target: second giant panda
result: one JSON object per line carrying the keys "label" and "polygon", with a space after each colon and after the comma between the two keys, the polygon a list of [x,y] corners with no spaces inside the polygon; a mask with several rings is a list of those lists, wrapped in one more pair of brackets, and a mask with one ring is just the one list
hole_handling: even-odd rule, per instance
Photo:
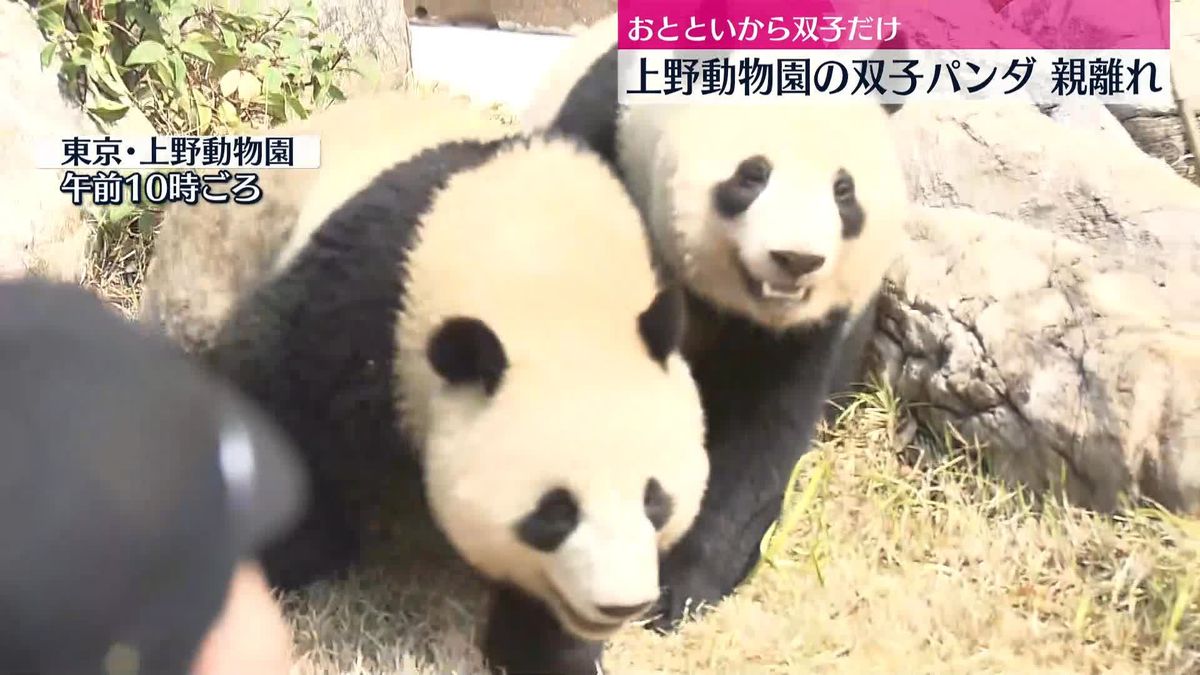
{"label": "second giant panda", "polygon": [[[352,561],[359,542],[351,486],[364,474],[386,472],[399,447],[416,453],[433,519],[465,560],[492,582],[494,591],[483,648],[488,662],[511,673],[594,673],[606,639],[657,599],[659,556],[685,533],[700,506],[708,471],[700,396],[677,346],[683,332],[684,305],[678,292],[658,284],[639,213],[608,165],[574,140],[537,136],[463,138],[464,124],[445,134],[437,106],[408,101],[401,119],[384,99],[352,99],[337,110],[341,125],[321,125],[323,145],[346,148],[343,134],[365,139],[361,151],[328,154],[304,191],[266,192],[259,209],[220,206],[228,238],[259,228],[266,213],[291,214],[271,225],[284,234],[259,262],[258,282],[243,288],[201,352],[206,360],[262,403],[295,439],[311,469],[314,506],[296,531],[273,547],[264,560],[273,583],[288,589],[328,575]],[[375,174],[356,165],[381,150],[368,147],[371,130],[399,135],[398,126],[425,140],[425,150],[395,154],[396,164]],[[163,222],[180,252],[211,246],[201,218],[178,206]],[[178,309],[213,291],[207,279],[159,270],[155,297],[179,298]],[[158,264],[195,268],[179,253]],[[324,214],[306,222],[300,214],[313,211]]]}
{"label": "second giant panda", "polygon": [[[879,102],[665,103],[618,105],[616,14],[588,28],[550,67],[522,120],[527,130],[555,130],[580,137],[617,168],[646,218],[661,266],[688,287],[690,316],[685,352],[701,390],[709,429],[710,485],[695,526],[664,562],[660,616],[650,625],[661,630],[675,627],[687,606],[717,603],[737,587],[757,562],[761,539],[778,515],[792,467],[811,444],[820,419],[834,410],[827,401],[859,378],[864,347],[874,325],[876,296],[899,247],[910,201],[889,118],[901,106]],[[888,48],[904,49],[902,37]]]}

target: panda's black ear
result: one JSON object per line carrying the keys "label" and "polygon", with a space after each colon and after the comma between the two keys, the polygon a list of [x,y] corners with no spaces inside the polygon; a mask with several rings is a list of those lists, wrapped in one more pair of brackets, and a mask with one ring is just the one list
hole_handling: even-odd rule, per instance
{"label": "panda's black ear", "polygon": [[[903,72],[904,61],[911,58],[910,46],[908,37],[902,28],[897,28],[896,33],[891,39],[884,42],[876,49],[871,58],[884,61],[884,73]],[[893,115],[902,109],[905,104],[901,101],[880,103],[888,116]]]}
{"label": "panda's black ear", "polygon": [[452,385],[479,385],[490,397],[497,390],[508,367],[508,362],[501,340],[483,320],[470,317],[453,317],[445,320],[431,335],[427,345],[427,356],[434,371]]}
{"label": "panda's black ear", "polygon": [[649,307],[638,316],[639,333],[652,359],[665,366],[666,358],[678,348],[684,333],[686,323],[684,297],[681,289],[676,285],[665,286],[658,292]]}

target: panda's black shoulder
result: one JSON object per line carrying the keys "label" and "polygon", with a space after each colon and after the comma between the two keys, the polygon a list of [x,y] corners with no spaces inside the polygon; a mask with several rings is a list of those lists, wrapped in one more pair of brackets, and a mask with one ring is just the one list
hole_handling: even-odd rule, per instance
{"label": "panda's black shoulder", "polygon": [[318,435],[323,432],[308,419],[355,419],[361,429],[383,429],[388,418],[396,316],[405,304],[405,281],[401,273],[413,246],[418,225],[438,190],[455,174],[482,165],[511,139],[490,141],[450,141],[423,151],[378,175],[328,216],[292,261],[279,275],[253,292],[235,311],[218,338],[209,360],[289,422],[291,430]]}
{"label": "panda's black shoulder", "polygon": [[616,166],[616,147],[617,125],[619,115],[617,46],[615,42],[612,46],[598,57],[571,87],[550,127],[553,130],[579,138],[608,162]]}
{"label": "panda's black shoulder", "polygon": [[430,208],[436,193],[443,188],[454,174],[475,169],[491,159],[500,149],[517,141],[515,136],[488,141],[474,140],[451,140],[429,148],[385,170],[331,213],[314,233],[311,239],[288,270],[285,277],[311,288],[313,294],[321,292],[335,295],[361,292],[364,286],[383,289],[397,282],[394,270],[401,268],[414,242],[414,234],[422,217]]}

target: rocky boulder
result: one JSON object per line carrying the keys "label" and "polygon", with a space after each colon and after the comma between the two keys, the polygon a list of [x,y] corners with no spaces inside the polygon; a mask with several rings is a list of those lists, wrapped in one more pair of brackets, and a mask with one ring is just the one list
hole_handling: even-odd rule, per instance
{"label": "rocky boulder", "polygon": [[[1113,105],[1108,107],[1135,141],[1145,152],[1166,162],[1183,175],[1194,175],[1198,170],[1186,144],[1183,121],[1176,105],[1151,106],[1143,105]],[[1172,63],[1174,96],[1190,103],[1193,110],[1200,105],[1200,3],[1193,0],[1183,2],[1176,0],[1171,5]]]}
{"label": "rocky boulder", "polygon": [[[408,83],[412,72],[411,39],[407,15],[401,0],[313,0],[317,11],[319,29],[338,36],[365,77],[350,76],[342,78],[337,84],[350,96],[368,90],[397,88]],[[231,8],[243,8],[251,4],[255,9],[267,8],[279,11],[287,10],[291,5],[290,0],[228,0]]]}
{"label": "rocky boulder", "polygon": [[1001,475],[1041,489],[1060,487],[1078,504],[1107,511],[1119,506],[1122,493],[1154,499],[1172,509],[1200,513],[1200,190],[1129,143],[1114,142],[1106,132],[1064,126],[1027,105],[942,104],[909,105],[895,117],[913,198],[922,206],[911,224],[909,246],[889,276],[889,290],[881,306],[873,354],[903,399],[924,404],[918,411],[931,422],[949,421],[988,448],[987,456]]}
{"label": "rocky boulder", "polygon": [[0,89],[8,93],[8,102],[0,107],[0,200],[4,205],[4,217],[0,222],[0,278],[35,273],[62,281],[80,281],[85,273],[86,249],[90,232],[83,220],[81,211],[59,188],[64,175],[62,171],[35,168],[33,144],[42,139],[96,133],[95,128],[82,110],[70,102],[59,87],[57,62],[43,70],[39,56],[45,44],[29,6],[25,2],[0,1],[0,33],[5,39],[0,42]]}
{"label": "rocky boulder", "polygon": [[[375,85],[384,88],[393,88],[407,84],[412,71],[411,40],[407,16],[400,0],[318,0],[319,20],[321,28],[339,36],[351,54],[355,56],[375,81]],[[345,86],[351,95],[363,85],[346,81]]]}

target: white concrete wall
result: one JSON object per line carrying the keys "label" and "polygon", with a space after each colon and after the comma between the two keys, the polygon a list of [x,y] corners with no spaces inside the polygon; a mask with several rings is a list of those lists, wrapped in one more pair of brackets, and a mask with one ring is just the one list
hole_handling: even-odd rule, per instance
{"label": "white concrete wall", "polygon": [[501,102],[516,111],[524,109],[535,87],[547,68],[570,43],[572,36],[448,26],[410,25],[414,77],[421,81],[438,81],[481,102]]}

